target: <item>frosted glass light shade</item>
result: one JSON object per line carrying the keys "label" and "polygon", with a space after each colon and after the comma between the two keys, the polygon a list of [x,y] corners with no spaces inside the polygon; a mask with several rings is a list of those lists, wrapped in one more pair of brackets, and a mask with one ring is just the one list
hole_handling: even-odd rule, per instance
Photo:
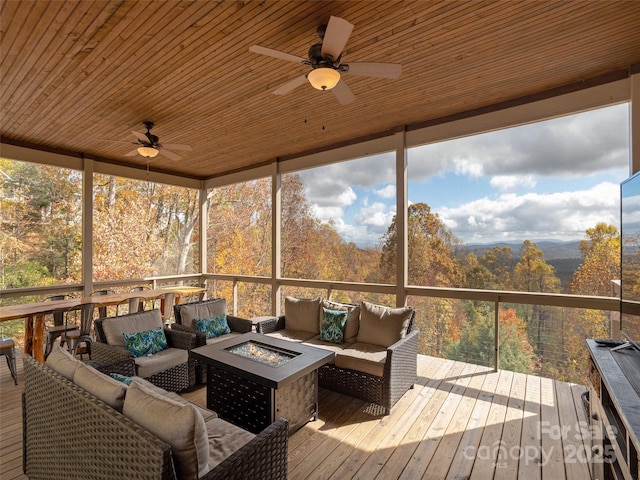
{"label": "frosted glass light shade", "polygon": [[314,69],[308,74],[307,79],[313,87],[319,90],[329,90],[335,87],[340,80],[340,74],[338,71],[331,68],[322,67]]}
{"label": "frosted glass light shade", "polygon": [[156,148],[144,146],[142,146],[137,148],[138,153],[142,156],[152,158],[157,156],[159,152]]}

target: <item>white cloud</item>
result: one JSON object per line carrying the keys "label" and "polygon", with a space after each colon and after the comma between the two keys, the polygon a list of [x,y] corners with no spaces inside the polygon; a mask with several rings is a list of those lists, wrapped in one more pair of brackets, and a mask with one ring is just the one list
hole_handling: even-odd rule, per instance
{"label": "white cloud", "polygon": [[526,175],[532,178],[549,176],[571,178],[595,174],[611,169],[611,165],[622,164],[628,157],[628,105],[622,104],[610,107],[521,126],[409,149],[409,176],[416,181],[449,171],[472,177]]}
{"label": "white cloud", "polygon": [[379,196],[383,198],[390,199],[395,198],[396,193],[396,189],[395,185],[391,184],[388,185],[375,191],[375,193]]}
{"label": "white cloud", "polygon": [[501,191],[513,191],[522,187],[534,188],[537,183],[536,179],[531,175],[499,175],[491,178],[490,182],[491,186]]}
{"label": "white cloud", "polygon": [[436,212],[449,228],[455,228],[455,233],[464,243],[484,243],[496,241],[506,237],[514,241],[520,241],[525,239],[538,240],[548,239],[565,240],[583,238],[585,230],[594,226],[599,222],[617,224],[619,189],[617,184],[603,182],[587,190],[546,194],[531,193],[524,195],[509,193],[502,194],[495,199],[482,198],[453,208],[441,208]]}

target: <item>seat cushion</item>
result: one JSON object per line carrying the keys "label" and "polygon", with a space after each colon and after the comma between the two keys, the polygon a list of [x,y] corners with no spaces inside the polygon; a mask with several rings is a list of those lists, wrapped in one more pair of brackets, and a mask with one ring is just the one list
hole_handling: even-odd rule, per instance
{"label": "seat cushion", "polygon": [[348,311],[349,313],[344,331],[345,342],[349,343],[353,343],[356,341],[356,337],[358,333],[360,316],[360,306],[335,302],[326,299],[322,299],[320,313],[320,322],[322,322],[322,315],[323,313],[322,308],[326,308],[332,310]]}
{"label": "seat cushion", "polygon": [[107,342],[110,345],[125,347],[124,333],[141,332],[147,331],[157,327],[163,327],[163,322],[160,310],[156,309],[147,311],[124,315],[116,317],[111,317],[103,319],[102,326]]}
{"label": "seat cushion", "polygon": [[122,413],[127,386],[123,383],[102,373],[90,366],[83,364],[77,368],[74,377],[74,383],[116,410]]}
{"label": "seat cushion", "polygon": [[394,308],[372,304],[368,302],[363,301],[361,305],[360,322],[357,338],[357,343],[361,343],[377,345],[384,347],[389,347],[402,338],[406,336],[409,325],[413,312],[413,307],[406,307]]}
{"label": "seat cushion", "polygon": [[230,456],[243,446],[253,439],[255,435],[219,418],[210,418],[206,423],[206,427],[209,444],[209,455],[208,470],[213,469],[224,460]]}
{"label": "seat cushion", "polygon": [[207,345],[211,344],[230,339],[231,338],[242,335],[242,333],[232,332],[231,333],[221,336],[217,337],[209,338],[206,339],[206,343]]}
{"label": "seat cushion", "polygon": [[180,364],[188,362],[188,350],[176,348],[169,348],[149,356],[143,356],[135,358],[136,370],[137,375],[141,377],[146,378]]}
{"label": "seat cushion", "polygon": [[278,338],[289,341],[297,342],[301,342],[306,341],[318,335],[318,332],[315,333],[307,331],[293,330],[287,328],[266,334],[274,338]]}
{"label": "seat cushion", "polygon": [[73,381],[75,373],[78,367],[84,363],[77,359],[70,353],[58,345],[56,345],[52,350],[45,362],[45,365],[64,377],[71,381]]}
{"label": "seat cushion", "polygon": [[222,316],[226,316],[226,311],[227,307],[226,300],[221,298],[199,302],[195,302],[178,306],[180,313],[181,324],[195,329],[196,327],[192,321],[196,319],[209,319]]}
{"label": "seat cushion", "polygon": [[133,381],[128,388],[124,404],[123,413],[132,420],[151,432],[170,445],[178,478],[185,479],[196,479],[208,471],[209,453],[209,444],[205,422],[198,410],[191,403],[183,404],[174,401],[161,394]]}
{"label": "seat cushion", "polygon": [[[331,351],[337,354],[341,352],[346,348],[350,347],[353,344],[349,343],[338,344],[322,341],[320,338],[320,334],[316,336],[303,342],[305,345],[309,345],[315,347],[322,348],[322,349]],[[333,363],[333,359],[332,361],[329,363]]]}
{"label": "seat cushion", "polygon": [[336,367],[345,368],[371,374],[382,377],[384,374],[384,367],[386,360],[386,348],[378,345],[368,344],[358,342],[344,349],[336,354],[335,363]]}
{"label": "seat cushion", "polygon": [[320,321],[319,317],[320,307],[320,298],[310,299],[303,299],[287,296],[285,299],[285,324],[287,329],[309,332],[316,334],[320,333]]}

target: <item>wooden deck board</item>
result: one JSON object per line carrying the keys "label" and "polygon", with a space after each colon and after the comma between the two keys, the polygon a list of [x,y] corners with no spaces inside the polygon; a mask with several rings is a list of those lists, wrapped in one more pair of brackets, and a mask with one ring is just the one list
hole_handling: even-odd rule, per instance
{"label": "wooden deck board", "polygon": [[[388,416],[378,415],[366,402],[323,389],[319,393],[319,420],[309,423],[289,438],[289,478],[293,480],[353,478],[387,480],[425,478],[433,479],[506,478],[533,479],[540,478],[589,479],[590,470],[579,450],[590,451],[588,429],[578,427],[586,424],[587,419],[580,396],[586,387],[507,371],[494,372],[489,368],[420,355],[418,366],[418,383],[396,405]],[[19,385],[14,385],[5,362],[0,362],[0,475],[2,479],[26,479],[22,472],[22,429],[21,420],[22,362],[18,359]],[[205,405],[205,387],[199,387],[183,393],[185,397],[201,405]],[[553,448],[552,456],[542,455],[543,448]],[[526,460],[524,455],[533,453],[535,458]],[[569,428],[566,435],[560,430],[563,425]],[[517,458],[514,452],[522,452],[523,458]]]}

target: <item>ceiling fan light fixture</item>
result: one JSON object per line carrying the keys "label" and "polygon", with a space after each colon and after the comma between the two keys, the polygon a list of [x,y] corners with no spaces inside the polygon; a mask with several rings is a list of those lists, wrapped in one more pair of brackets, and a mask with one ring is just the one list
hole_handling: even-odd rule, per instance
{"label": "ceiling fan light fixture", "polygon": [[339,72],[335,69],[323,67],[313,69],[308,75],[307,79],[313,87],[319,90],[330,90],[335,87],[340,80],[341,77]]}
{"label": "ceiling fan light fixture", "polygon": [[148,146],[141,146],[137,148],[137,150],[140,155],[145,157],[152,158],[157,156],[159,152],[156,148]]}

